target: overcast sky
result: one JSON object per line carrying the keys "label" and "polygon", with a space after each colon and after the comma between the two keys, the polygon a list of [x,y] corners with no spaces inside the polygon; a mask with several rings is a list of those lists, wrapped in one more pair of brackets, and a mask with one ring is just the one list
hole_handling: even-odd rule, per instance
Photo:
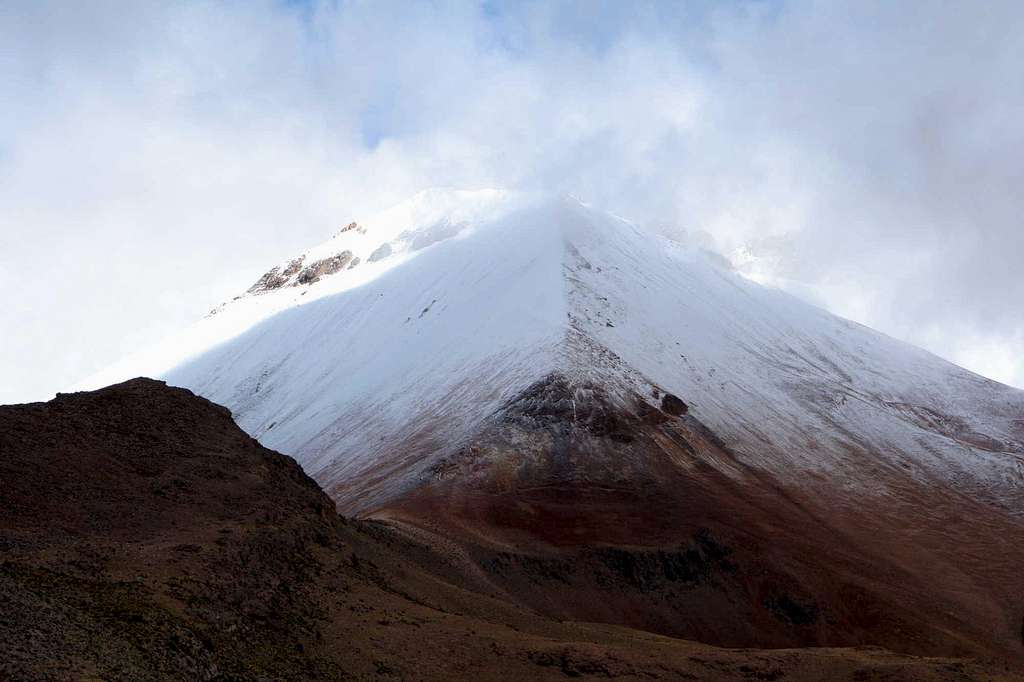
{"label": "overcast sky", "polygon": [[247,287],[268,265],[327,238],[346,222],[432,186],[543,188],[566,192],[656,228],[713,247],[750,274],[998,380],[1024,387],[1024,5],[1018,1],[954,2],[439,2],[44,2],[0,2],[0,403],[45,399],[136,348],[159,340]]}

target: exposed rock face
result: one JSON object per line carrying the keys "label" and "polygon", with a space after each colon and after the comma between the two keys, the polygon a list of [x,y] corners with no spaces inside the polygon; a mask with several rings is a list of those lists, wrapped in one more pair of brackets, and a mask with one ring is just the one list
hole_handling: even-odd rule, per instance
{"label": "exposed rock face", "polygon": [[307,266],[300,272],[296,281],[297,284],[310,284],[320,280],[324,276],[333,274],[343,269],[353,261],[353,256],[352,252],[347,250],[334,256],[316,261]]}
{"label": "exposed rock face", "polygon": [[530,428],[552,427],[560,431],[579,429],[592,436],[624,443],[632,442],[639,430],[653,418],[658,421],[645,401],[635,397],[635,411],[621,410],[610,399],[604,387],[592,381],[573,383],[564,374],[554,373],[532,385],[507,404],[500,418],[509,423],[517,423]]}
{"label": "exposed rock face", "polygon": [[261,276],[257,282],[247,290],[247,293],[257,293],[281,288],[301,269],[304,259],[304,255],[290,261],[283,270],[277,267],[275,267]]}
{"label": "exposed rock face", "polygon": [[661,410],[674,416],[680,416],[687,413],[688,407],[683,401],[673,394],[665,393],[661,400]]}
{"label": "exposed rock face", "polygon": [[[478,557],[484,573],[449,551],[437,552],[420,537],[376,523],[347,522],[334,513],[332,503],[291,459],[261,447],[234,425],[226,409],[159,382],[138,379],[91,393],[62,395],[50,403],[0,407],[0,678],[16,680],[187,680],[496,679],[562,679],[566,676],[683,679],[891,679],[895,680],[1014,679],[1005,669],[946,659],[917,660],[878,650],[728,651],[624,629],[549,620],[496,596],[488,579],[519,579],[566,587],[592,572],[613,602],[621,594],[666,595],[674,589],[701,589],[741,570],[737,556],[709,533],[698,533],[674,551],[588,550],[582,563],[499,551]],[[818,617],[799,592],[776,590],[765,594],[766,603],[797,628]]]}
{"label": "exposed rock face", "polygon": [[367,230],[364,226],[359,224],[356,222],[351,222],[337,232],[335,236],[351,232],[356,232],[360,234],[366,234]]}
{"label": "exposed rock face", "polygon": [[[285,268],[274,267],[263,275],[248,289],[247,293],[262,293],[279,289],[289,284],[292,286],[307,285],[317,282],[324,277],[338,272],[346,268],[355,268],[361,260],[350,251],[346,250],[333,256],[315,261],[303,267],[305,255],[292,260]],[[343,230],[354,229],[350,227]]]}

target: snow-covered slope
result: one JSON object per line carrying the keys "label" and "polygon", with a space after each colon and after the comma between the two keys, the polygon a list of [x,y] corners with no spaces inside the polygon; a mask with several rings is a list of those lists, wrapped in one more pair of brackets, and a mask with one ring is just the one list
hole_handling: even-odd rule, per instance
{"label": "snow-covered slope", "polygon": [[836,477],[871,494],[885,493],[884,476],[865,481],[861,456],[870,451],[877,467],[898,466],[916,477],[958,480],[979,491],[996,482],[1020,484],[1024,446],[1024,394],[968,372],[938,358],[741,277],[700,252],[643,232],[624,220],[591,209],[570,198],[548,198],[495,191],[459,192],[434,190],[375,217],[349,225],[329,241],[268,271],[246,294],[222,306],[180,336],[91,380],[84,387],[107,384],[130,375],[156,374],[232,408],[240,425],[268,446],[293,455],[327,487],[354,477],[373,477],[376,503],[416,483],[436,460],[456,449],[513,395],[555,370],[576,381],[598,380],[621,396],[666,391],[681,396],[697,416],[751,464],[800,481],[810,474]]}
{"label": "snow-covered slope", "polygon": [[[1021,456],[1024,452],[1024,392],[987,380],[926,352],[802,302],[778,290],[766,288],[718,266],[716,262],[665,240],[655,239],[614,218],[574,208],[578,220],[567,234],[567,276],[574,327],[599,345],[615,352],[626,365],[689,402],[693,412],[753,463],[789,477],[813,473],[844,477],[850,485],[865,485],[860,464],[849,453],[870,451],[883,458],[878,465],[897,465],[915,474],[1019,484],[1024,481]],[[870,483],[876,493],[885,483],[881,478]]]}

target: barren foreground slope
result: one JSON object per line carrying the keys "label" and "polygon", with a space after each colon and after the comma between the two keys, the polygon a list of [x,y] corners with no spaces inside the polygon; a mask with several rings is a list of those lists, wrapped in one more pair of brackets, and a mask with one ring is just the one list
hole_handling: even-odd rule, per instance
{"label": "barren foreground slope", "polygon": [[[548,619],[498,593],[480,593],[456,553],[444,555],[384,523],[347,521],[334,513],[334,504],[291,459],[264,448],[234,425],[228,410],[159,382],[139,379],[91,393],[63,395],[48,403],[0,407],[0,679],[206,680],[407,678],[420,679],[559,679],[567,676],[639,679],[1023,680],[1002,663],[900,656],[878,649],[722,649],[620,627]],[[727,562],[707,535],[695,539],[696,562]],[[609,576],[626,575],[608,563]]]}

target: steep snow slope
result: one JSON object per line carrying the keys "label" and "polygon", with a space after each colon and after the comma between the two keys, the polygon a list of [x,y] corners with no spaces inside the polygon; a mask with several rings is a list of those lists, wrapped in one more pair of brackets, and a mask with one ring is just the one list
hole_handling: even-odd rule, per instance
{"label": "steep snow slope", "polygon": [[865,481],[849,453],[869,451],[881,456],[880,466],[899,466],[921,476],[937,476],[969,482],[1021,484],[1024,449],[1024,392],[982,378],[925,352],[750,281],[668,241],[649,236],[615,218],[576,208],[577,221],[567,221],[567,276],[573,328],[619,356],[625,364],[669,391],[684,397],[695,414],[755,464],[789,477],[816,473],[840,477],[850,485],[884,489],[884,479]]}
{"label": "steep snow slope", "polygon": [[292,454],[327,487],[363,475],[374,479],[372,498],[346,508],[360,509],[410,486],[439,458],[455,450],[518,391],[556,370],[576,381],[597,380],[621,397],[667,391],[676,394],[748,463],[800,481],[823,474],[868,494],[885,494],[885,476],[865,478],[862,457],[869,451],[876,467],[898,467],[918,478],[956,480],[980,494],[998,482],[1013,485],[995,500],[1007,504],[1023,482],[1024,393],[971,374],[929,354],[738,276],[708,257],[567,198],[545,198],[494,191],[460,192],[433,190],[365,222],[351,224],[331,240],[269,271],[248,293],[221,307],[182,335],[87,382],[89,388],[141,373],[156,374],[232,408],[240,425],[270,447]]}
{"label": "steep snow slope", "polygon": [[[105,385],[123,375],[156,374],[231,407],[240,425],[268,445],[294,455],[313,476],[332,471],[326,483],[381,464],[383,456],[398,451],[407,456],[400,469],[420,470],[419,452],[445,450],[534,377],[538,367],[552,366],[555,348],[564,334],[566,311],[561,265],[561,238],[530,199],[501,192],[430,192],[365,222],[352,225],[326,243],[275,268],[244,295],[224,305],[176,339],[91,379],[86,385]],[[308,265],[348,253],[359,263],[304,284],[301,266],[266,287],[293,262]],[[398,489],[407,483],[405,472],[386,479],[386,489]]]}

